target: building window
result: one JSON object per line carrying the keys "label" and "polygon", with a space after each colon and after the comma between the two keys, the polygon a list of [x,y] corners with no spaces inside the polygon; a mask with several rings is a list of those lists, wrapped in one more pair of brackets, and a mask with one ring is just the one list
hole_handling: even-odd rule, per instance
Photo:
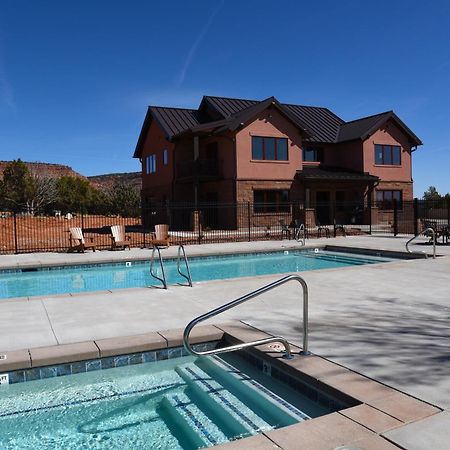
{"label": "building window", "polygon": [[398,201],[397,202],[397,206],[400,210],[402,207],[402,190],[376,190],[376,199],[378,208],[382,210],[390,210],[394,209],[394,200]]}
{"label": "building window", "polygon": [[152,155],[147,156],[146,161],[146,174],[155,173],[156,171],[156,155],[154,154]]}
{"label": "building window", "polygon": [[252,160],[267,160],[288,161],[288,147],[286,138],[262,137],[252,136]]}
{"label": "building window", "polygon": [[306,162],[323,162],[323,148],[313,147],[305,147],[307,148],[303,148],[303,161]]}
{"label": "building window", "polygon": [[290,205],[288,204],[289,198],[289,190],[255,190],[253,194],[254,194],[254,213],[267,213],[286,212],[290,212]]}
{"label": "building window", "polygon": [[401,165],[401,147],[394,145],[387,145],[375,144],[375,164],[380,165]]}
{"label": "building window", "polygon": [[165,149],[163,151],[163,164],[166,165],[168,164],[168,151],[169,150]]}

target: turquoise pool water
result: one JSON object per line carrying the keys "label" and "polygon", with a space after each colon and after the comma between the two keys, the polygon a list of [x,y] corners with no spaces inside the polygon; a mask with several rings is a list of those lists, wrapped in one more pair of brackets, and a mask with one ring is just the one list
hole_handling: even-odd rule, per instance
{"label": "turquoise pool water", "polygon": [[[0,273],[0,298],[22,297],[59,294],[125,288],[150,286],[159,283],[149,275],[149,262],[137,262],[114,264],[100,264],[92,266],[62,267],[55,270],[42,270],[7,273]],[[298,250],[265,253],[189,258],[193,282],[272,274],[280,274],[321,269],[335,268],[391,261],[385,258],[319,250]],[[169,284],[184,283],[185,281],[177,272],[176,261],[167,259],[165,263],[166,278]],[[155,264],[156,271],[160,276],[159,264]]]}
{"label": "turquoise pool water", "polygon": [[289,425],[331,412],[330,406],[325,406],[258,371],[236,355],[226,359],[187,357],[33,381],[0,387],[0,449],[34,449],[109,449],[131,450],[152,449],[194,449],[212,446],[238,438]]}

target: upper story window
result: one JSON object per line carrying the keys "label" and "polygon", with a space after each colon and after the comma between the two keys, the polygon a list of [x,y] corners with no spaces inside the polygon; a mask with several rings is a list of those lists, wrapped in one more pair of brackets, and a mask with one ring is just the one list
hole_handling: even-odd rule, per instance
{"label": "upper story window", "polygon": [[306,162],[323,162],[323,157],[324,155],[323,148],[315,147],[306,147],[304,148],[303,149],[303,161]]}
{"label": "upper story window", "polygon": [[288,160],[288,151],[287,138],[262,137],[254,136],[252,138],[252,160],[263,160],[286,161]]}
{"label": "upper story window", "polygon": [[146,174],[155,173],[156,171],[156,155],[154,154],[146,157]]}
{"label": "upper story window", "polygon": [[396,145],[387,145],[375,144],[375,164],[380,165],[401,165],[401,147]]}
{"label": "upper story window", "polygon": [[163,151],[163,164],[166,165],[168,164],[168,151],[169,150],[165,149]]}
{"label": "upper story window", "polygon": [[376,190],[376,199],[378,208],[382,210],[389,210],[394,209],[394,199],[397,203],[397,206],[400,210],[402,207],[402,190]]}

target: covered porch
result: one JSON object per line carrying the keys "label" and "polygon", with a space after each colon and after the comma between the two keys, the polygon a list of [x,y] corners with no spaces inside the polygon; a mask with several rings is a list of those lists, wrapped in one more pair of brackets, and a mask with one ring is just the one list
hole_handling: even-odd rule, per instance
{"label": "covered porch", "polygon": [[372,202],[373,190],[380,178],[363,172],[354,172],[333,168],[314,167],[297,171],[296,179],[300,184],[300,189],[303,193],[305,212],[305,223],[315,225],[346,224],[364,224],[369,222],[372,209]]}

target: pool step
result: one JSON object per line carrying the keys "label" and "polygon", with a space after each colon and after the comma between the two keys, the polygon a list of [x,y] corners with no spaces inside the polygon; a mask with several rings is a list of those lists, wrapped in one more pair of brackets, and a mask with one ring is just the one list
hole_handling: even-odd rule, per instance
{"label": "pool step", "polygon": [[198,448],[211,447],[223,443],[228,442],[228,438],[198,407],[185,392],[164,396],[161,402],[169,415],[182,430],[184,435]]}
{"label": "pool step", "polygon": [[355,258],[338,255],[332,255],[317,253],[309,253],[305,252],[303,256],[307,258],[318,260],[329,261],[346,264],[353,265],[361,265],[375,263],[380,261],[378,261],[355,259]]}
{"label": "pool step", "polygon": [[[215,410],[219,414],[226,425],[237,434],[246,435],[259,433],[260,431],[273,429],[273,427],[254,412],[234,395],[228,391],[218,382],[213,379],[205,372],[195,364],[192,363],[175,368],[178,373],[194,391],[200,397],[204,399],[205,403],[209,403],[211,410]],[[223,412],[220,415],[219,411]]]}
{"label": "pool step", "polygon": [[209,358],[204,358],[196,360],[196,364],[207,372],[212,374],[214,378],[219,380],[226,389],[229,390],[253,409],[268,422],[278,427],[285,426],[310,419],[311,417],[259,383],[246,374],[240,371],[232,365],[217,356]]}

